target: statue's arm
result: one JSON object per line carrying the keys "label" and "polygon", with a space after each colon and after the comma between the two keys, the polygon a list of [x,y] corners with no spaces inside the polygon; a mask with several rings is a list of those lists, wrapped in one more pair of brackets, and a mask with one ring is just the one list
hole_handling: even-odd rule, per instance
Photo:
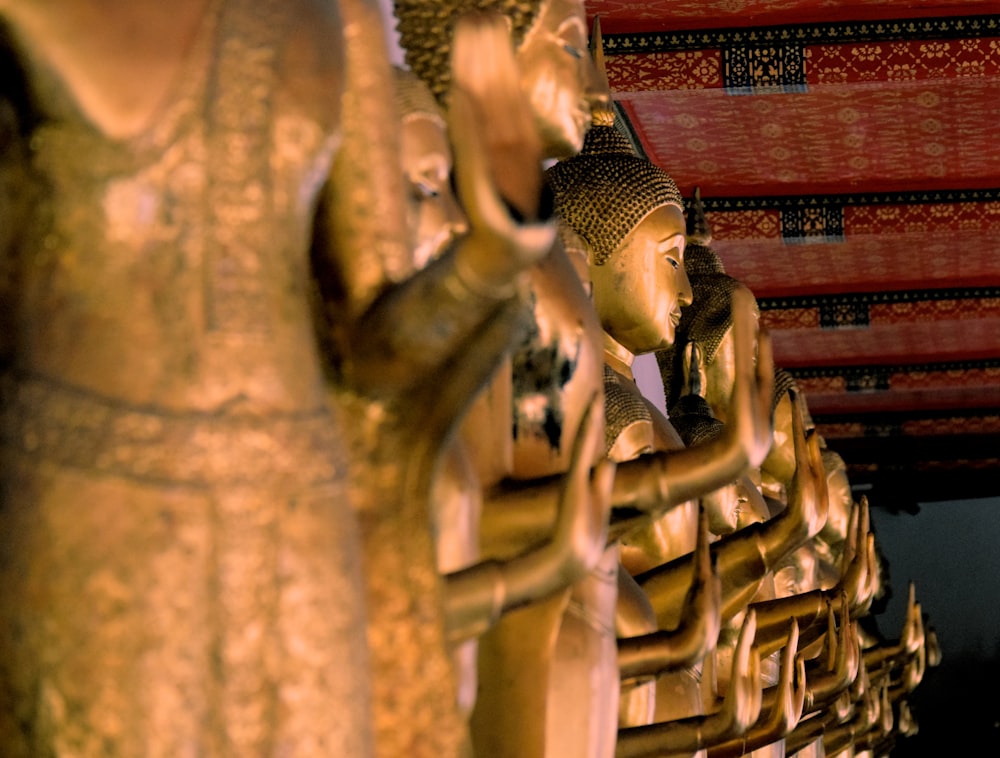
{"label": "statue's arm", "polygon": [[[708,517],[702,507],[699,512],[697,544],[693,555],[694,563],[693,580],[686,594],[677,627],[669,630],[661,629],[644,635],[620,636],[618,640],[618,663],[622,678],[653,675],[694,665],[716,646],[720,632],[721,584],[709,547]],[[633,579],[632,583],[640,593],[641,591]],[[648,602],[648,597],[643,594],[643,598]]]}
{"label": "statue's arm", "polygon": [[[343,4],[347,65],[343,139],[325,191],[317,225],[319,286],[333,358],[346,383],[371,394],[398,394],[426,382],[475,341],[480,329],[518,296],[520,275],[549,251],[555,238],[554,223],[533,220],[538,213],[522,212],[526,222],[515,221],[487,151],[490,147],[484,108],[521,108],[515,92],[499,102],[478,100],[482,82],[468,83],[473,74],[459,62],[470,55],[469,46],[492,46],[514,66],[508,31],[499,17],[456,26],[454,47],[455,87],[451,94],[449,118],[459,196],[470,222],[470,231],[434,263],[419,271],[414,271],[408,241],[397,128],[399,122],[391,95],[392,82],[378,8],[363,0],[350,0]],[[541,169],[531,150],[524,149],[519,176],[541,184]],[[520,131],[512,138],[530,145],[537,135]],[[499,357],[478,355],[480,363]],[[501,65],[493,75],[506,76]]]}
{"label": "statue's arm", "polygon": [[770,411],[773,380],[773,367],[769,337],[763,333],[756,339],[758,356],[754,367],[754,322],[752,294],[738,289],[733,296],[733,322],[736,368],[730,420],[722,434],[707,442],[678,450],[650,454],[621,464],[616,482],[615,504],[622,507],[625,496],[631,497],[633,507],[639,510],[656,512],[698,497],[735,480],[749,468],[758,466],[768,452],[771,441],[771,418]]}
{"label": "statue's arm", "polygon": [[548,496],[557,503],[557,514],[548,539],[504,560],[490,559],[446,576],[446,623],[449,639],[456,641],[479,635],[497,621],[502,614],[569,586],[593,568],[603,553],[607,540],[607,513],[615,465],[606,459],[591,471],[589,464],[603,447],[603,421],[591,402],[574,443],[569,472],[561,479],[558,491],[550,488]]}
{"label": "statue's arm", "polygon": [[740,737],[757,721],[761,707],[761,688],[759,658],[753,644],[757,623],[752,611],[745,617],[734,652],[730,685],[719,710],[712,713],[642,726],[619,729],[615,758],[653,758],[664,755],[687,754]]}
{"label": "statue's arm", "polygon": [[[764,577],[785,556],[816,534],[826,519],[826,494],[817,437],[813,435],[807,439],[801,414],[797,406],[793,421],[797,467],[794,486],[789,492],[789,504],[784,511],[767,521],[751,524],[712,543],[712,549],[722,583],[722,620],[731,619],[751,601]],[[692,555],[685,555],[641,574],[637,579],[649,596],[662,626],[669,629],[676,623],[685,592],[692,574]],[[620,464],[616,481],[628,471],[628,464]]]}

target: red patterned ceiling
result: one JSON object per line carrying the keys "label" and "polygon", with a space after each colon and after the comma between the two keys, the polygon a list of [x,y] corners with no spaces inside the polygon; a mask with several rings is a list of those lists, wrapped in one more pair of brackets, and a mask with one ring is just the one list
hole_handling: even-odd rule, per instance
{"label": "red patterned ceiling", "polygon": [[995,0],[817,0],[586,0],[586,8],[591,17],[600,16],[605,33],[662,31],[681,29],[706,29],[724,27],[756,27],[780,24],[838,22],[845,20],[880,20],[902,18],[916,18],[995,13],[998,9]]}
{"label": "red patterned ceiling", "polygon": [[[673,175],[686,195],[699,185],[715,235],[714,246],[730,273],[754,290],[775,345],[776,363],[794,374],[828,443],[854,455],[855,470],[876,474],[887,467],[911,471],[996,468],[1000,452],[1000,73],[1000,1],[886,2],[882,0],[587,0],[588,15],[601,19],[609,81],[624,124],[641,150]],[[1000,472],[988,483],[1000,494]]]}
{"label": "red patterned ceiling", "polygon": [[[608,58],[608,77],[651,158],[671,169],[682,187],[700,183],[706,195],[803,193],[889,190],[918,185],[921,189],[989,186],[1000,173],[1000,151],[993,148],[1000,86],[1000,38],[984,39],[805,46],[803,91],[769,91],[735,97],[723,88],[720,50],[709,50],[662,54],[617,54]],[[667,76],[652,73],[656,70],[673,72]]]}

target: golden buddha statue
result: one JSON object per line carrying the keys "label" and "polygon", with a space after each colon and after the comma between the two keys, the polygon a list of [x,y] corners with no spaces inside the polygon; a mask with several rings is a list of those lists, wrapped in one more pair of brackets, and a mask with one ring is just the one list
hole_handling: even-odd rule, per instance
{"label": "golden buddha statue", "polygon": [[[742,286],[725,273],[724,267],[710,246],[711,230],[705,218],[697,189],[689,207],[689,235],[695,242],[688,247],[687,263],[697,304],[685,312],[678,330],[686,340],[695,340],[704,364],[700,371],[706,394],[715,412],[724,418],[725,408],[721,400],[732,383],[732,317],[726,305],[727,293]],[[788,596],[816,588],[831,589],[838,582],[847,519],[853,506],[846,480],[827,469],[822,490],[831,489],[838,495],[806,539],[773,551],[771,567],[777,597]],[[768,454],[761,465],[760,479],[772,514],[788,511],[788,494],[795,485],[796,471],[802,472],[795,451],[803,431],[813,437],[809,444],[812,462],[802,461],[822,477],[818,464],[821,440],[812,430],[804,398],[795,390],[794,381],[787,372],[777,369],[775,375],[773,440]],[[668,400],[678,396],[682,371],[689,371],[686,358],[676,349],[667,348],[657,354]],[[821,560],[817,553],[830,544],[837,544],[837,558],[827,551]],[[779,611],[758,616],[759,623],[772,616],[780,622],[782,617]],[[824,448],[823,456],[826,462],[832,461],[832,453]],[[816,607],[817,618],[822,617],[823,605],[821,601]],[[708,347],[701,351],[702,342]]]}
{"label": "golden buddha statue", "polygon": [[[686,358],[685,365],[689,367],[684,378],[684,393],[670,409],[669,418],[671,422],[687,448],[721,435],[725,426],[714,414],[703,395],[703,364],[697,343],[692,341],[685,344]],[[711,532],[717,538],[730,534],[751,524],[765,521],[771,514],[756,484],[749,474],[744,474],[736,480],[703,496],[701,500],[709,515]]]}
{"label": "golden buddha statue", "polygon": [[[696,533],[693,497],[709,491],[741,473],[756,444],[727,433],[694,449],[685,449],[672,425],[640,394],[631,374],[632,356],[670,344],[682,306],[690,302],[690,292],[683,268],[685,229],[682,200],[670,176],[637,155],[613,125],[609,114],[601,114],[579,155],[556,164],[548,172],[559,215],[588,244],[594,303],[604,331],[607,455],[619,463],[615,492],[628,491],[619,483],[662,460],[664,467],[658,502],[646,504],[646,511],[658,514],[650,527],[648,517],[618,528],[623,564],[633,572],[692,552]],[[660,689],[673,691],[662,701],[665,718],[702,714],[697,668],[660,677]],[[619,568],[619,604],[636,594],[623,592],[632,580],[629,572]],[[746,396],[758,391],[749,360],[745,362],[744,379]],[[648,638],[659,628],[651,613],[647,629],[633,628]],[[754,420],[742,427],[753,440]],[[769,433],[767,418],[756,422]],[[691,574],[679,590],[686,594]],[[747,408],[747,417],[754,418],[752,402]],[[661,629],[676,629],[679,618],[674,623]],[[676,485],[687,477],[684,488]]]}
{"label": "golden buddha statue", "polygon": [[[603,451],[586,443],[593,432],[603,436],[603,396],[601,392],[599,327],[576,268],[563,246],[558,244],[529,273],[528,284],[533,318],[523,344],[513,350],[468,414],[463,429],[485,494],[480,538],[483,559],[505,561],[552,534],[563,476],[569,472],[574,487],[585,486],[589,467],[604,460]],[[541,158],[563,156],[579,148],[590,121],[590,102],[606,97],[593,89],[593,64],[586,52],[586,26],[582,2],[561,0],[481,3],[447,2],[430,5],[400,0],[395,6],[401,43],[411,67],[445,104],[455,97],[449,83],[453,74],[446,65],[456,20],[467,10],[485,7],[505,13],[510,20],[520,72],[516,87],[531,103],[531,113],[541,135]],[[564,593],[507,614],[480,641],[480,688],[472,723],[477,752],[486,755],[544,755],[547,725],[564,729],[574,702],[551,701],[559,708],[558,721],[547,717],[550,670],[568,596]],[[494,160],[500,186],[518,180],[517,172],[503,172],[508,162]],[[481,53],[468,58],[469,67],[490,65]],[[510,118],[510,113],[493,112],[499,128]],[[527,533],[518,527],[522,514],[532,523]],[[498,155],[506,139],[498,132],[495,143]],[[590,487],[600,488],[601,472]],[[563,581],[574,578],[573,572],[565,572]]]}
{"label": "golden buddha statue", "polygon": [[[647,308],[659,297],[666,308],[668,323],[674,309],[691,300],[683,273],[683,232],[672,234],[669,224],[674,221],[671,211],[681,214],[676,188],[666,173],[634,156],[629,145],[620,166],[600,171],[599,163],[606,151],[602,144],[619,133],[612,126],[599,124],[590,129],[581,155],[556,164],[548,172],[560,218],[590,246],[589,272],[595,309],[602,325],[605,348],[604,384],[607,455],[617,462],[633,459],[640,453],[682,447],[669,425],[656,426],[650,411],[634,383],[618,385],[614,379],[617,375],[609,365],[608,346],[613,339],[606,324],[613,290],[606,273],[610,269],[621,274],[620,292],[615,293],[627,311],[627,304],[635,304],[636,310]],[[591,594],[582,598],[592,608],[602,606],[606,616],[605,629],[613,630],[615,613],[634,620],[618,634],[648,635],[658,631],[654,620],[647,610],[645,623],[634,623],[642,618],[641,592],[629,590],[630,577],[619,569],[619,544],[612,544],[607,553],[605,571],[616,579],[611,583],[598,576],[578,590],[579,595],[592,584]],[[664,273],[642,281],[651,272],[651,256],[628,242],[634,239],[649,247],[654,238],[678,236],[675,264],[680,267],[676,282]],[[643,704],[624,706],[625,725],[635,725],[628,713],[636,711],[643,724],[651,720],[653,680],[643,690],[628,686],[628,699],[643,699]],[[690,502],[682,515],[686,529],[666,528],[665,532],[683,540],[682,552],[694,551],[694,502]],[[664,329],[657,320],[659,313],[626,314],[641,329]],[[614,671],[615,648],[608,646],[604,658],[593,661],[600,670]],[[595,261],[602,265],[611,255],[621,255],[621,266],[598,268]],[[610,183],[616,187],[616,195],[606,196],[601,193]],[[641,442],[634,443],[630,435],[641,434]],[[581,222],[582,218],[595,220],[589,227]],[[598,595],[603,586],[605,602],[601,604]],[[623,607],[632,598],[641,604]],[[641,220],[647,224],[642,230],[635,228]],[[656,297],[653,293],[655,285],[662,285]],[[595,204],[596,198],[604,199],[604,206]],[[614,733],[611,724],[605,731]]]}
{"label": "golden buddha statue", "polygon": [[[709,410],[724,421],[727,411],[724,400],[733,383],[733,316],[728,302],[732,292],[745,289],[739,281],[727,275],[721,261],[711,247],[712,235],[697,187],[688,207],[689,244],[687,261],[696,303],[684,312],[678,328],[679,343],[656,353],[667,401],[672,411],[681,401],[680,395],[689,375],[698,375]],[[786,515],[766,524],[756,525],[747,536],[753,536],[760,529],[775,536],[783,532],[793,540],[783,545],[772,541],[767,564],[758,566],[763,572],[754,601],[767,601],[783,594],[776,586],[782,579],[781,572],[793,555],[811,552],[810,544],[816,531],[825,521],[822,511],[806,535],[784,531],[779,525],[798,509],[788,507],[786,488],[792,487],[795,476],[811,471],[811,476],[819,476],[816,439],[808,445],[813,449],[809,456],[796,456],[794,448],[801,443],[805,450],[804,437],[795,438],[793,412],[799,413],[801,421],[807,417],[804,406],[794,410],[793,382],[787,372],[776,369],[772,408],[774,421],[772,443],[757,475],[766,497],[767,508],[761,512],[764,520],[787,511]],[[767,634],[766,625],[772,623],[782,626],[780,606],[769,606],[766,614],[757,617],[764,625],[760,633]],[[772,658],[764,680],[770,685],[777,685],[777,660]],[[689,368],[690,358],[685,352],[693,345],[697,348],[698,368]],[[777,467],[783,480],[779,491],[772,487],[772,470]],[[780,747],[777,743],[754,754],[774,754]],[[731,644],[732,629],[723,635]],[[719,550],[733,549],[720,543]],[[750,736],[757,743],[764,738]],[[823,608],[821,604],[816,611],[822,615]]]}
{"label": "golden buddha statue", "polygon": [[[428,660],[439,652],[426,621],[435,614],[442,620],[445,641],[453,645],[483,633],[505,613],[558,591],[593,566],[606,537],[607,495],[614,469],[601,458],[602,413],[590,409],[601,397],[576,394],[574,435],[560,439],[566,476],[545,482],[540,495],[557,507],[543,545],[521,543],[512,554],[483,553],[474,563],[467,562],[476,546],[471,533],[438,532],[436,548],[466,550],[445,578],[442,596],[428,575],[427,550],[406,556],[398,549],[401,543],[427,542],[430,510],[440,512],[442,489],[457,445],[475,461],[478,449],[453,436],[454,424],[504,354],[513,348],[510,326],[523,326],[528,309],[516,308],[513,322],[502,315],[450,343],[461,348],[443,356],[439,365],[409,366],[393,395],[372,394],[373,377],[359,384],[357,369],[368,370],[379,361],[365,361],[342,383],[360,394],[362,430],[373,409],[382,415],[356,446],[365,462],[365,471],[377,474],[378,480],[364,479],[361,495],[374,510],[361,509],[367,556],[379,564],[407,560],[405,575],[414,578],[407,605],[381,600],[371,614],[390,607],[395,615],[381,616],[369,623],[369,643],[382,671],[374,680],[379,751],[389,744],[386,754],[414,749],[413,744],[429,745],[429,730],[438,740],[442,725],[405,717],[446,696],[451,676],[439,666],[428,670]],[[448,99],[458,190],[469,219],[469,233],[420,271],[421,275],[437,270],[455,256],[469,250],[490,276],[502,275],[507,253],[494,228],[529,246],[544,239],[543,261],[527,269],[533,291],[551,270],[553,233],[543,238],[540,228],[511,221],[508,207],[529,218],[534,216],[527,179],[540,177],[540,159],[532,150],[535,126],[531,118],[516,118],[524,103],[517,80],[507,26],[498,14],[473,14],[458,20],[452,41],[453,88]],[[409,449],[411,458],[398,480],[412,509],[407,518],[378,512],[378,494],[386,489],[386,467],[371,466],[371,459]],[[407,365],[405,357],[393,354],[410,336],[417,346],[424,335],[401,330],[395,318],[384,320],[391,370]],[[369,579],[370,596],[391,599],[407,591],[393,574]],[[495,288],[487,279],[485,293],[501,308],[505,299],[519,305],[519,287]],[[511,148],[523,165],[505,180],[494,168],[511,165],[509,156],[502,163],[497,157]],[[399,650],[400,629],[410,628],[418,643],[406,646],[404,659]],[[476,328],[474,311],[454,314],[456,326]],[[479,487],[492,488],[488,467],[464,469],[477,473]],[[490,425],[509,430],[510,409]],[[464,714],[472,703],[467,685],[460,701]],[[438,452],[450,443],[444,465],[439,465]],[[387,529],[409,529],[411,534],[393,536]],[[411,380],[427,371],[423,387]],[[438,296],[437,304],[448,310],[448,299]],[[373,450],[365,446],[365,439],[377,440]],[[526,131],[512,130],[505,117]],[[484,176],[498,185],[495,191],[483,180]],[[412,614],[414,604],[425,608],[420,614]],[[491,695],[496,689],[486,685],[481,691]],[[345,407],[355,407],[354,399],[346,398]],[[395,435],[395,444],[387,445],[387,435]],[[491,65],[477,68],[480,57]],[[426,331],[427,321],[413,326]],[[487,391],[497,390],[495,377]],[[591,465],[602,463],[591,477]],[[427,319],[443,320],[432,312]]]}
{"label": "golden buddha statue", "polygon": [[305,754],[370,755],[371,743],[363,584],[357,529],[346,502],[341,423],[328,407],[307,292],[311,227],[322,190],[339,140],[345,42],[337,3],[208,1],[95,3],[0,1],[0,40],[21,82],[4,75],[0,109],[19,124],[1,150],[25,183],[5,188],[23,208],[3,219],[1,258],[18,276],[3,293],[0,572],[0,753],[11,758],[69,753],[80,756]]}
{"label": "golden buddha statue", "polygon": [[[805,694],[805,683],[787,657],[793,654],[798,637],[797,630],[794,638],[787,641],[779,669],[774,668],[779,664],[778,653],[761,661],[763,684],[769,688],[764,695],[764,713],[746,734],[708,748],[708,756],[740,755],[750,753],[759,757],[779,753],[782,733],[790,729],[789,722],[793,717],[797,720]],[[703,395],[702,382],[706,380],[704,365],[697,342],[689,341],[686,346],[684,386],[685,392],[670,409],[670,419],[686,444],[690,446],[702,438],[720,434],[725,425],[716,418]],[[752,524],[760,524],[770,517],[768,506],[750,475],[744,474],[737,480],[702,497],[702,502],[710,513],[716,514],[713,532],[720,537],[731,534]],[[734,638],[731,629],[726,632],[703,680],[703,696],[706,700],[706,707],[711,707],[719,689],[725,690],[729,678],[725,668],[731,652],[728,648]],[[774,587],[768,574],[754,596],[754,600],[774,598]],[[690,230],[692,214],[689,208],[688,224]]]}
{"label": "golden buddha statue", "polygon": [[[657,351],[656,355],[664,385],[665,399],[672,416],[682,417],[685,404],[697,403],[702,417],[709,413],[723,427],[728,413],[728,398],[734,383],[733,323],[734,317],[731,305],[732,293],[747,290],[739,281],[727,275],[719,258],[711,247],[712,233],[704,212],[699,189],[695,188],[693,197],[689,200],[687,224],[690,243],[686,260],[696,304],[684,311],[677,328],[678,342]],[[747,522],[762,522],[779,510],[762,499],[754,481],[761,478],[764,464],[773,454],[776,429],[772,424],[772,443],[761,468],[743,476],[742,488],[754,506]],[[774,397],[785,391],[783,371],[775,370]],[[795,459],[792,453],[792,438],[787,436],[789,478],[795,474]],[[768,576],[760,589],[760,598],[774,597]],[[697,383],[699,400],[687,397],[692,379]],[[771,413],[773,418],[776,405],[772,402]],[[758,316],[754,300],[754,319]]]}
{"label": "golden buddha statue", "polygon": [[582,0],[440,0],[432,4],[421,0],[394,0],[400,38],[407,63],[416,74],[427,83],[440,102],[447,102],[451,85],[449,59],[455,22],[464,13],[475,10],[493,10],[508,18],[520,68],[520,85],[528,100],[544,146],[545,157],[562,158],[579,152],[591,120],[591,106],[595,99],[602,100],[607,96],[598,83],[596,71],[588,54],[586,18]]}

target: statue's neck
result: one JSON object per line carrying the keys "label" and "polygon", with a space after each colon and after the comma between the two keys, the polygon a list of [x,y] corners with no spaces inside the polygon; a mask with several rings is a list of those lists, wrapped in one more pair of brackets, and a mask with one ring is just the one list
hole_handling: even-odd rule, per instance
{"label": "statue's neck", "polygon": [[635,379],[632,370],[635,355],[618,342],[605,331],[603,334],[604,357],[606,364],[618,373],[634,381]]}

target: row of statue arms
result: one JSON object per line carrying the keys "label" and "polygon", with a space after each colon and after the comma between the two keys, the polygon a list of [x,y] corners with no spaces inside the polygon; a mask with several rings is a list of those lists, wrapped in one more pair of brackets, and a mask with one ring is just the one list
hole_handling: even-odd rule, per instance
{"label": "row of statue arms", "polygon": [[[121,3],[0,1],[0,451],[0,754],[8,758],[63,756],[485,756],[585,758],[884,755],[916,727],[906,698],[940,654],[912,590],[899,637],[882,636],[870,608],[887,590],[865,499],[854,502],[842,458],[826,446],[792,377],[774,363],[753,296],[719,261],[698,192],[685,200],[668,173],[638,154],[616,125],[597,27],[589,35],[582,0],[397,0],[393,13],[408,66],[390,65],[385,19],[369,0],[136,0]],[[665,415],[635,385],[632,359],[654,353],[663,378]]]}

